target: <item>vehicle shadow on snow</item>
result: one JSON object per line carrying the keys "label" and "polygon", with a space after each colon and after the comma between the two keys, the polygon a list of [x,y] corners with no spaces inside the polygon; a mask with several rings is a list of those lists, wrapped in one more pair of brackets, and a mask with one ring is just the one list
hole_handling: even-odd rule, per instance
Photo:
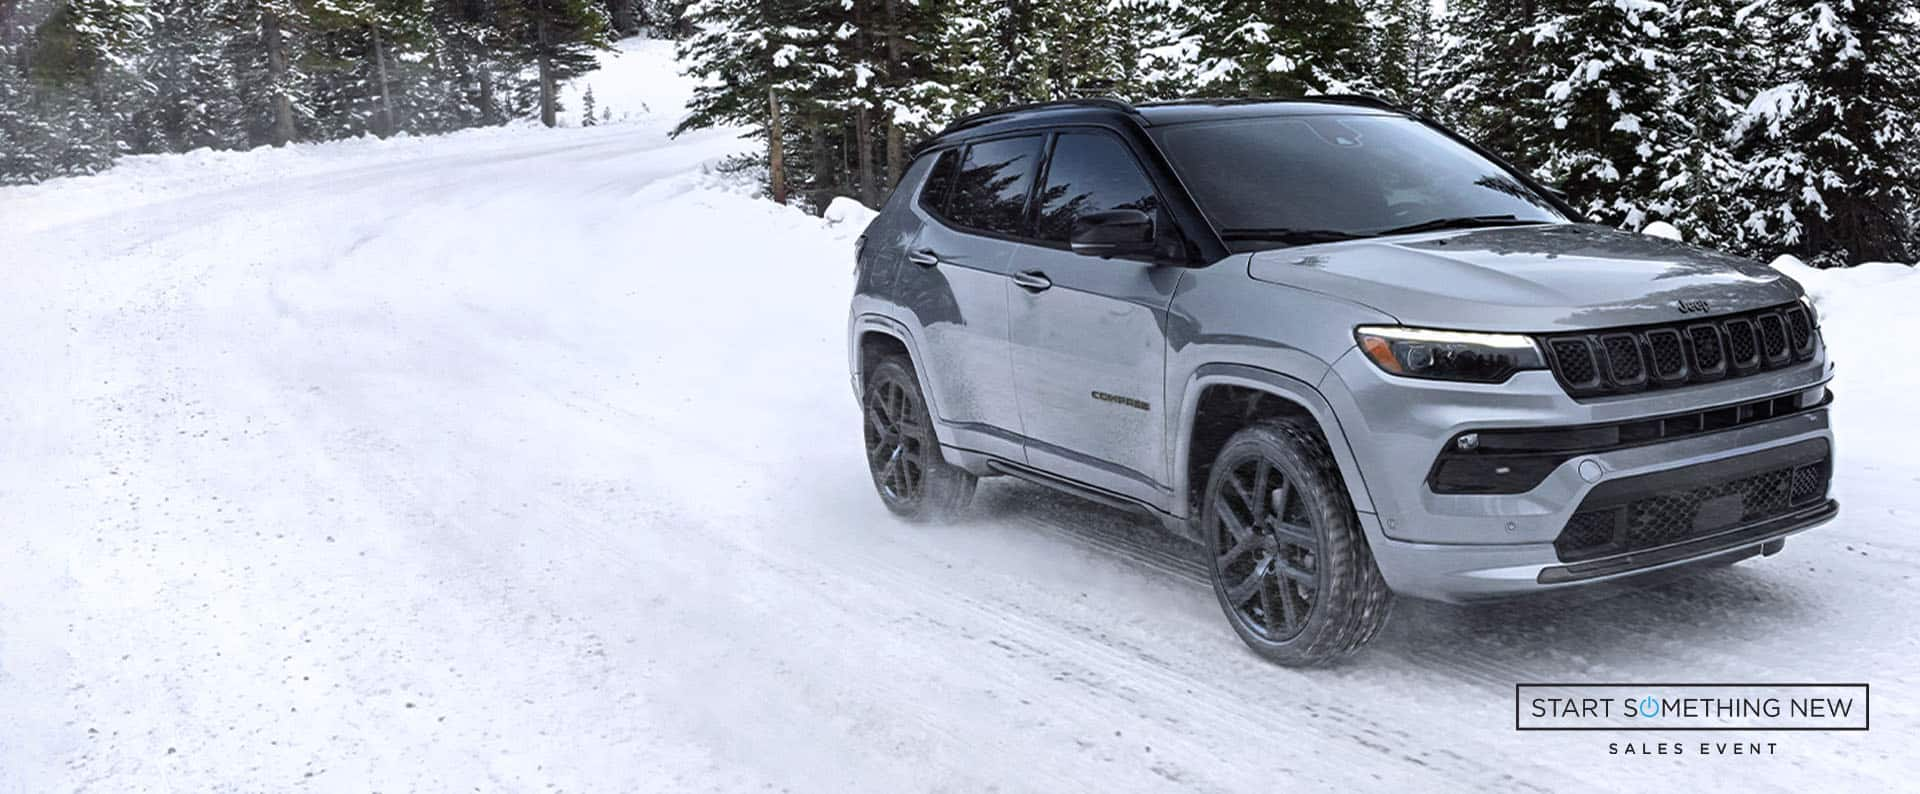
{"label": "vehicle shadow on snow", "polygon": [[[1355,663],[1365,666],[1387,655],[1425,668],[1443,668],[1477,683],[1510,687],[1515,681],[1550,681],[1603,669],[1622,674],[1701,655],[1703,648],[1736,659],[1756,645],[1799,633],[1823,614],[1818,595],[1767,571],[1769,567],[1792,564],[1791,542],[1786,555],[1746,560],[1732,566],[1693,566],[1629,579],[1509,599],[1468,604],[1449,604],[1409,598],[1397,598],[1392,619]],[[1196,544],[1168,535],[1154,519],[1085,501],[1038,486],[1000,478],[983,483],[972,509],[977,518],[1032,527],[1139,569],[1144,575],[1183,580],[1211,599],[1203,552]]]}

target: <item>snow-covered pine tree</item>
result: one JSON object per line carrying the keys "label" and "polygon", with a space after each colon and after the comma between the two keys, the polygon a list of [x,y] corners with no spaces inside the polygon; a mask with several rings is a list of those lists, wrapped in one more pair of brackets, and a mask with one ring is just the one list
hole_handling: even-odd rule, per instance
{"label": "snow-covered pine tree", "polygon": [[1752,252],[1793,252],[1822,267],[1883,260],[1911,262],[1920,257],[1920,244],[1915,240],[1916,184],[1920,184],[1920,118],[1913,99],[1920,94],[1920,12],[1912,0],[1760,0],[1747,10],[1772,31],[1778,80],[1758,92],[1734,126],[1741,157],[1751,164],[1738,196],[1744,218],[1739,230],[1743,247]]}
{"label": "snow-covered pine tree", "polygon": [[494,0],[436,0],[430,10],[429,22],[437,45],[431,63],[443,87],[429,111],[426,102],[413,103],[423,109],[415,113],[426,131],[448,131],[478,125],[499,125],[514,117],[513,107],[532,104],[535,82],[522,74],[518,60],[507,51],[500,7]]}
{"label": "snow-covered pine tree", "polygon": [[598,124],[599,120],[596,114],[597,106],[593,89],[589,85],[582,98],[583,111],[581,121],[581,127],[592,127]]}
{"label": "snow-covered pine tree", "polygon": [[433,35],[427,0],[306,0],[313,37],[312,56],[316,120],[326,127],[324,138],[371,132],[384,138],[407,128],[409,87],[416,80],[431,80],[430,70],[420,65],[439,42]]}
{"label": "snow-covered pine tree", "polygon": [[1550,129],[1538,151],[1537,176],[1566,190],[1572,202],[1596,221],[1637,230],[1648,220],[1649,202],[1661,180],[1657,164],[1688,144],[1659,123],[1672,82],[1667,73],[1673,66],[1665,35],[1671,13],[1668,6],[1646,0],[1585,0],[1546,18],[1532,28],[1537,57],[1553,67],[1554,82],[1546,88],[1544,111]]}
{"label": "snow-covered pine tree", "polygon": [[1246,96],[1296,96],[1315,93],[1372,92],[1366,56],[1367,35],[1364,12],[1357,0],[1298,0],[1281,4],[1259,0],[1217,0],[1182,5],[1178,22],[1183,38],[1193,46],[1198,89],[1202,94]]}
{"label": "snow-covered pine tree", "polygon": [[[844,7],[798,0],[700,0],[687,10],[697,32],[679,45],[680,60],[689,74],[705,78],[688,104],[688,113],[674,133],[715,126],[742,126],[767,143],[768,193],[783,204],[788,198],[789,177],[797,176],[802,189],[811,189],[822,179],[857,190],[849,161],[852,146],[828,151],[830,141],[852,141],[841,112],[854,106],[854,92],[863,79],[850,62]],[[801,169],[791,169],[790,156],[806,160]]]}
{"label": "snow-covered pine tree", "polygon": [[1427,110],[1498,154],[1524,167],[1536,166],[1543,157],[1538,148],[1550,128],[1543,121],[1549,115],[1544,108],[1550,66],[1535,47],[1533,29],[1546,16],[1539,0],[1450,0],[1440,26],[1443,33],[1433,77],[1439,99]]}
{"label": "snow-covered pine tree", "polygon": [[609,46],[607,35],[609,27],[603,4],[594,0],[504,0],[500,16],[507,46],[537,70],[539,106],[542,123],[550,127],[557,126],[561,109],[558,94],[560,83],[597,67],[597,53]]}
{"label": "snow-covered pine tree", "polygon": [[29,76],[33,48],[32,33],[53,9],[49,2],[33,2],[0,4],[0,185],[32,183],[54,172],[52,163],[58,133],[36,106],[34,86]]}
{"label": "snow-covered pine tree", "polygon": [[1737,190],[1746,172],[1746,165],[1729,144],[1728,134],[1748,99],[1753,95],[1768,63],[1761,48],[1763,33],[1752,16],[1738,16],[1738,8],[1722,0],[1670,0],[1672,69],[1663,70],[1666,96],[1655,124],[1678,145],[1661,147],[1652,164],[1658,176],[1647,206],[1652,217],[1680,228],[1688,241],[1713,246],[1738,245]]}
{"label": "snow-covered pine tree", "polygon": [[15,144],[34,151],[21,159],[38,163],[33,179],[55,174],[89,173],[107,167],[125,148],[121,138],[131,126],[133,114],[144,102],[145,87],[134,72],[133,62],[145,45],[152,17],[145,0],[68,0],[52,3],[36,0],[12,8],[7,17],[21,39],[14,52],[20,89],[26,93],[25,113],[36,118],[17,132]]}
{"label": "snow-covered pine tree", "polygon": [[135,153],[178,152],[201,148],[232,149],[247,145],[242,105],[235,86],[237,73],[226,49],[231,32],[219,25],[204,0],[152,0],[154,22],[148,54],[138,59],[138,76],[151,88],[148,100],[140,110],[125,140]]}
{"label": "snow-covered pine tree", "polygon": [[1423,108],[1432,104],[1431,92],[1438,40],[1434,10],[1431,0],[1367,0],[1363,3],[1366,25],[1366,62],[1371,72],[1368,82],[1381,97],[1410,107]]}
{"label": "snow-covered pine tree", "polygon": [[297,37],[309,24],[305,3],[298,0],[212,0],[208,13],[232,34],[227,41],[228,56],[234,65],[237,91],[246,117],[250,144],[282,146],[300,138],[299,118],[312,116],[306,102],[309,90],[303,59],[302,43]]}

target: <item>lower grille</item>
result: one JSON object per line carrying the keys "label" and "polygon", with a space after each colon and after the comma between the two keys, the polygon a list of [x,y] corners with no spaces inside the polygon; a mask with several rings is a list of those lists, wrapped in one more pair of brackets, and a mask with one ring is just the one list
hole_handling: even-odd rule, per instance
{"label": "lower grille", "polygon": [[1830,472],[1827,441],[1818,439],[1750,455],[1681,469],[1606,482],[1592,490],[1554,543],[1561,561],[1570,562],[1661,547],[1772,519],[1818,504],[1827,494]]}

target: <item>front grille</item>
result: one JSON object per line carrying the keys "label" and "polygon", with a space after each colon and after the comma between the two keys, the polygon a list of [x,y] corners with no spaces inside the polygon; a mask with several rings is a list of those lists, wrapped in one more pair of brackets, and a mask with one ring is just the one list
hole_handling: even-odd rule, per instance
{"label": "front grille", "polygon": [[1738,459],[1603,483],[1584,500],[1554,543],[1561,561],[1571,562],[1662,547],[1772,519],[1818,504],[1827,493],[1830,469],[1825,440],[1814,440]]}
{"label": "front grille", "polygon": [[1579,397],[1635,392],[1760,373],[1814,358],[1818,348],[1817,330],[1807,309],[1796,304],[1687,324],[1663,325],[1547,337],[1544,342],[1553,371],[1570,394]]}

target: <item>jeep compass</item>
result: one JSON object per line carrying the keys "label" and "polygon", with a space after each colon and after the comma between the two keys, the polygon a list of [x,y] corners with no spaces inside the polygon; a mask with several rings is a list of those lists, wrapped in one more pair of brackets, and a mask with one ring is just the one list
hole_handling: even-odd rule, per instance
{"label": "jeep compass", "polygon": [[1786,536],[1833,519],[1827,359],[1813,307],[1793,280],[1751,260],[1589,223],[1549,188],[1443,127],[1365,97],[1150,103],[1081,100],[1007,109],[962,119],[924,145],[859,243],[847,342],[871,477],[886,508],[912,521],[948,518],[965,508],[980,476],[1008,475],[1147,514],[1201,546],[1217,598],[1233,630],[1257,653],[1283,664],[1322,664],[1353,652],[1385,622],[1394,595],[1461,601],[1572,587],[1701,562],[1722,563],[1781,550]]}

